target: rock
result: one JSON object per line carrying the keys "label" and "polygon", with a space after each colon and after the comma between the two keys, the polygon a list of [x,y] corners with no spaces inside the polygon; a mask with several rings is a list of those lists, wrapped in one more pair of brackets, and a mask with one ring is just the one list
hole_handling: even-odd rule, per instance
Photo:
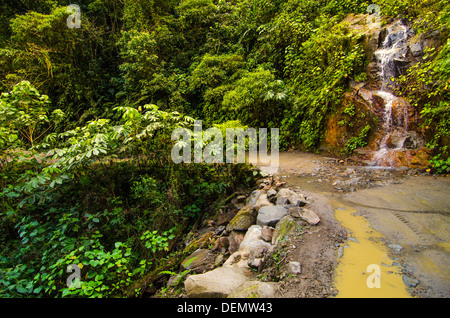
{"label": "rock", "polygon": [[403,247],[399,244],[390,244],[387,246],[391,249],[392,249],[397,252],[401,252],[403,249]]}
{"label": "rock", "polygon": [[260,268],[258,267],[262,264],[263,258],[255,258],[253,259],[249,259],[247,263],[249,267],[254,268]]}
{"label": "rock", "polygon": [[256,203],[260,195],[266,191],[260,190],[256,190],[251,193],[251,194],[247,199],[245,203],[246,205],[255,206]]}
{"label": "rock", "polygon": [[226,226],[222,225],[221,225],[220,226],[216,228],[214,232],[215,234],[216,235],[220,235],[224,230],[225,232]]}
{"label": "rock", "polygon": [[181,270],[184,270],[201,271],[205,269],[210,265],[211,265],[211,257],[212,255],[209,250],[205,249],[198,249],[184,260],[182,261],[181,266]]}
{"label": "rock", "polygon": [[286,188],[284,188],[280,189],[276,195],[278,197],[288,197],[295,194],[296,193],[291,190],[292,189]]}
{"label": "rock", "polygon": [[247,281],[241,285],[228,296],[230,298],[275,298],[277,293],[277,283],[270,282],[252,281]]}
{"label": "rock", "polygon": [[182,278],[182,275],[172,275],[168,280],[167,284],[165,285],[168,287],[175,287],[179,283]]}
{"label": "rock", "polygon": [[219,256],[218,254],[214,262],[214,266],[217,267],[221,266],[224,262],[224,256],[223,254],[219,254]]}
{"label": "rock", "polygon": [[245,233],[241,231],[232,231],[229,236],[228,238],[229,240],[229,253],[232,254],[238,251],[241,243],[243,241]]}
{"label": "rock", "polygon": [[403,275],[402,278],[405,285],[409,288],[413,288],[417,286],[420,282],[419,280],[412,278],[406,275]]}
{"label": "rock", "polygon": [[264,193],[260,195],[254,205],[255,207],[270,206],[274,204],[269,201],[267,194]]}
{"label": "rock", "polygon": [[261,256],[264,252],[271,248],[271,244],[266,242],[261,239],[262,227],[258,225],[254,225],[250,227],[245,235],[244,239],[240,245],[239,252],[244,253],[248,253],[250,258],[257,258]]}
{"label": "rock", "polygon": [[294,275],[302,273],[301,272],[301,265],[300,263],[295,261],[292,261],[287,264],[287,269],[289,274],[294,274]]}
{"label": "rock", "polygon": [[272,241],[273,231],[274,233],[274,228],[267,226],[263,226],[261,234],[261,238],[265,241],[267,242],[271,242]]}
{"label": "rock", "polygon": [[288,213],[291,216],[295,218],[300,218],[301,216],[302,208],[301,208],[297,206],[295,207],[293,207],[289,208]]}
{"label": "rock", "polygon": [[229,223],[226,228],[227,231],[230,232],[234,230],[237,231],[244,231],[248,229],[251,225],[255,224],[257,215],[257,211],[251,205],[247,205],[241,209]]}
{"label": "rock", "polygon": [[267,191],[267,196],[269,199],[275,196],[276,196],[277,192],[276,190],[272,189],[271,189]]}
{"label": "rock", "polygon": [[245,195],[238,195],[236,198],[236,203],[244,203],[246,199],[247,199]]}
{"label": "rock", "polygon": [[299,217],[308,223],[312,225],[315,225],[320,222],[320,219],[312,210],[303,208]]}
{"label": "rock", "polygon": [[240,286],[247,281],[246,271],[244,269],[236,267],[220,267],[218,268],[203,274],[195,275],[189,275],[184,283],[185,289],[188,297],[193,298],[225,298]]}
{"label": "rock", "polygon": [[339,259],[343,256],[344,252],[344,246],[341,245],[338,250],[338,259]]}
{"label": "rock", "polygon": [[276,203],[277,207],[279,204],[280,206],[289,204],[289,198],[285,196],[281,197],[277,197],[275,205]]}
{"label": "rock", "polygon": [[211,250],[214,251],[219,251],[223,253],[229,248],[229,238],[227,237],[219,237],[215,242]]}
{"label": "rock", "polygon": [[272,243],[273,245],[277,245],[279,240],[282,238],[286,237],[291,232],[292,232],[297,224],[297,223],[294,218],[288,215],[286,215],[279,221],[275,228],[272,239]]}
{"label": "rock", "polygon": [[249,266],[248,264],[249,260],[249,255],[247,251],[247,253],[243,253],[239,251],[238,251],[234,253],[225,261],[225,263],[221,266],[224,267],[229,267],[248,268]]}
{"label": "rock", "polygon": [[265,206],[261,208],[260,207],[257,217],[257,224],[261,226],[275,226],[281,218],[287,215],[288,211],[287,209],[281,206]]}

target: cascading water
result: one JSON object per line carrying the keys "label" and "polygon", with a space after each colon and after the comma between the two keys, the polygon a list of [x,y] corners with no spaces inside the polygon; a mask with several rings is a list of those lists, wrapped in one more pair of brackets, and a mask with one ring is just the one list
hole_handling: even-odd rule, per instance
{"label": "cascading water", "polygon": [[[380,69],[379,75],[381,84],[381,88],[373,93],[384,99],[384,109],[382,131],[383,136],[380,141],[378,150],[372,154],[372,160],[378,165],[391,165],[388,154],[394,150],[401,149],[408,136],[407,125],[408,127],[408,117],[406,113],[402,114],[404,120],[393,120],[393,106],[397,98],[391,91],[393,83],[392,78],[396,78],[399,74],[396,65],[396,61],[401,61],[406,58],[408,34],[408,28],[399,21],[389,27],[385,38],[380,49],[375,52],[375,56]],[[391,138],[395,135],[394,142]]]}

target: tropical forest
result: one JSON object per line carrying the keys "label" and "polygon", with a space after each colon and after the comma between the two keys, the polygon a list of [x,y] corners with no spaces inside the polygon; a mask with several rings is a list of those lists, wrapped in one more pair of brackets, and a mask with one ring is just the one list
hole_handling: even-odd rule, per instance
{"label": "tropical forest", "polygon": [[[0,298],[59,298],[312,297],[361,296],[363,292],[385,292],[384,297],[450,297],[449,261],[450,185],[450,1],[439,0],[3,0],[0,7]],[[277,172],[259,163],[225,161],[230,145],[211,144],[210,128],[224,136],[230,131],[255,131],[259,140],[268,140],[267,150],[278,157]],[[361,270],[349,270],[353,251],[361,247],[383,257],[365,262]],[[377,229],[385,239],[367,238],[363,226]],[[363,287],[347,286],[347,276],[363,278]],[[191,138],[180,140],[172,133],[177,130],[193,132]],[[181,162],[173,159],[180,151],[198,159]],[[214,153],[216,160],[202,160],[202,148]],[[370,274],[380,268],[381,288]],[[250,139],[243,141],[246,150],[257,149]],[[384,286],[392,278],[395,291]],[[347,220],[358,217],[358,227]]]}

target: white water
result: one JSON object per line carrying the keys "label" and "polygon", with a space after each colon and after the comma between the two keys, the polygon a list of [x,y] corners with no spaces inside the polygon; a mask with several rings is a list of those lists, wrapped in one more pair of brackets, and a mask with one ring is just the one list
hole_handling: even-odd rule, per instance
{"label": "white water", "polygon": [[401,149],[406,138],[406,134],[400,133],[405,136],[403,141],[397,143],[395,149],[391,149],[388,145],[388,141],[392,133],[395,129],[406,132],[407,122],[407,117],[406,115],[402,127],[395,127],[393,123],[392,112],[392,106],[397,97],[390,91],[392,80],[390,79],[396,76],[394,61],[395,59],[404,58],[406,53],[405,47],[407,44],[407,27],[398,22],[388,28],[386,37],[381,48],[374,52],[380,68],[381,88],[375,94],[383,98],[385,110],[384,108],[382,131],[384,135],[380,141],[379,148],[372,156],[372,160],[378,165],[382,162],[389,164],[391,163],[386,161],[386,155],[393,150]]}

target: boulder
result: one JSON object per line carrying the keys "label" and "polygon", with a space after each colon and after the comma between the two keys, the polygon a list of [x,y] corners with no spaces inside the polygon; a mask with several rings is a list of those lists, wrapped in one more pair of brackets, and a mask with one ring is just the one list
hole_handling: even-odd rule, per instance
{"label": "boulder", "polygon": [[264,225],[269,226],[275,226],[278,221],[286,215],[287,215],[288,211],[287,209],[281,206],[265,206],[261,208],[260,208],[258,212],[257,221],[257,225],[264,226]]}
{"label": "boulder", "polygon": [[307,209],[303,208],[301,212],[300,218],[312,225],[315,225],[320,222],[320,218],[316,215],[316,213],[309,209]]}
{"label": "boulder", "polygon": [[274,228],[267,226],[263,226],[261,234],[261,238],[265,241],[267,242],[271,242],[272,240],[272,239]]}
{"label": "boulder", "polygon": [[270,248],[271,248],[271,244],[264,241],[261,237],[262,231],[262,227],[258,225],[254,225],[250,227],[245,235],[244,239],[240,245],[239,252],[244,253],[248,253],[250,258],[257,258]]}
{"label": "boulder", "polygon": [[279,239],[284,238],[292,232],[295,228],[297,224],[296,220],[292,217],[288,215],[286,215],[279,221],[275,228],[272,239],[272,244],[277,246]]}
{"label": "boulder", "polygon": [[193,253],[181,262],[181,269],[182,271],[186,270],[190,270],[196,272],[200,272],[207,269],[211,265],[214,260],[214,258],[208,249],[198,249]]}
{"label": "boulder", "polygon": [[229,240],[229,253],[232,254],[239,250],[240,245],[244,238],[245,233],[241,231],[232,231],[229,236],[228,238]]}
{"label": "boulder", "polygon": [[254,206],[256,207],[269,206],[273,205],[274,204],[269,201],[267,194],[264,193],[259,196],[257,201],[256,201]]}
{"label": "boulder", "polygon": [[226,228],[227,232],[230,232],[234,230],[237,231],[244,231],[248,229],[251,225],[255,224],[257,215],[257,212],[252,205],[248,205],[239,210],[239,211],[235,216],[229,223]]}
{"label": "boulder", "polygon": [[256,190],[252,192],[250,196],[246,199],[245,203],[246,205],[255,206],[256,203],[260,195],[266,192],[263,190]]}
{"label": "boulder", "polygon": [[224,254],[229,247],[229,238],[225,236],[217,238],[211,250],[214,252],[215,251],[219,251]]}
{"label": "boulder", "polygon": [[247,281],[241,285],[228,296],[230,298],[275,298],[277,294],[277,283],[270,282],[252,281]]}
{"label": "boulder", "polygon": [[184,283],[185,289],[188,297],[193,298],[225,298],[240,286],[247,281],[246,271],[244,269],[236,267],[220,267],[203,274],[195,275],[189,275]]}

